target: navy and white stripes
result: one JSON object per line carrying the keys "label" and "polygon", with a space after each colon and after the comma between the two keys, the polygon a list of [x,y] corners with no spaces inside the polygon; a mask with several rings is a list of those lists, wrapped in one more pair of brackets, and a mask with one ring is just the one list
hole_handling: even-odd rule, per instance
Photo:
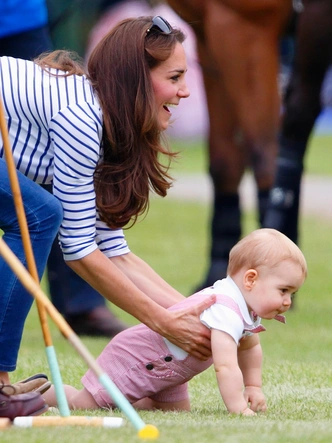
{"label": "navy and white stripes", "polygon": [[[80,259],[98,248],[108,257],[123,254],[129,252],[122,230],[110,230],[99,218],[95,203],[95,194],[93,182],[93,173],[100,158],[102,130],[102,115],[98,100],[85,76],[56,76],[44,71],[32,62],[8,57],[0,57],[0,92],[8,123],[9,135],[15,162],[21,172],[38,183],[50,183],[53,179],[53,193],[62,202],[64,217],[59,233],[60,242],[66,260]],[[1,142],[0,156],[3,157],[3,147]]]}

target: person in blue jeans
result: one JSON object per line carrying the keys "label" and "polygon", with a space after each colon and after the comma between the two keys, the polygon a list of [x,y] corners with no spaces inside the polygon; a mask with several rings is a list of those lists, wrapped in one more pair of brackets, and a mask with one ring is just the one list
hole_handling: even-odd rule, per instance
{"label": "person in blue jeans", "polygon": [[[4,384],[10,384],[8,373],[15,370],[25,320],[33,302],[33,297],[25,290],[15,274],[0,255],[1,294],[0,299],[0,381]],[[18,171],[18,178],[33,250],[39,277],[42,277],[53,241],[59,229],[63,215],[61,202],[39,186],[35,186],[34,182]],[[26,259],[23,247],[21,235],[8,175],[7,165],[4,159],[0,157],[0,197],[1,201],[0,218],[0,226],[4,233],[3,239],[20,261],[26,265]]]}
{"label": "person in blue jeans", "polygon": [[[9,395],[14,393],[21,394],[34,390],[42,389],[47,383],[47,376],[43,374],[36,374],[13,384],[14,390],[11,386],[8,373],[15,370],[25,320],[33,301],[31,295],[23,289],[21,284],[0,255],[0,273],[2,281],[0,293],[0,381],[4,385],[3,392]],[[32,59],[42,52],[50,49],[52,45],[48,24],[48,14],[45,0],[8,0],[0,3],[0,56],[7,55],[14,57]],[[32,191],[31,184],[33,183],[18,171],[18,177],[33,250],[35,257],[39,277],[42,277],[53,241],[57,234],[62,218],[62,208],[58,201],[41,188]],[[3,239],[21,261],[26,262],[16,213],[9,181],[7,166],[4,160],[0,157],[0,189],[1,199],[0,226],[4,232]],[[0,96],[1,100],[3,95],[1,90]]]}
{"label": "person in blue jeans", "polygon": [[[74,331],[80,335],[85,335],[112,337],[127,327],[125,323],[120,321],[107,307],[105,298],[95,290],[91,286],[68,267],[64,261],[57,239],[55,239],[51,249],[47,265],[47,274],[51,299],[56,308],[61,312]],[[47,5],[45,0],[7,0],[0,8],[0,56],[4,55],[31,60],[37,57],[43,52],[53,50],[53,45],[48,18]],[[52,184],[42,186],[52,194]]]}

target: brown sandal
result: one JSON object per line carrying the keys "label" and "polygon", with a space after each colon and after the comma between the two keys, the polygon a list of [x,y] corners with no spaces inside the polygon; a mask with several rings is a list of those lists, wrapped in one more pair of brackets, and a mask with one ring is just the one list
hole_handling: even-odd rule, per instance
{"label": "brown sandal", "polygon": [[39,373],[25,379],[9,385],[5,385],[1,388],[3,393],[9,395],[13,395],[22,394],[30,392],[38,392],[42,394],[47,391],[50,387],[51,383],[48,379],[47,375]]}
{"label": "brown sandal", "polygon": [[4,392],[4,388],[11,388],[13,392],[16,389],[11,385],[3,385],[0,389],[0,417],[4,417],[13,420],[19,416],[33,416],[42,414],[48,410],[48,406],[43,398],[39,392],[30,392],[23,394],[8,395]]}

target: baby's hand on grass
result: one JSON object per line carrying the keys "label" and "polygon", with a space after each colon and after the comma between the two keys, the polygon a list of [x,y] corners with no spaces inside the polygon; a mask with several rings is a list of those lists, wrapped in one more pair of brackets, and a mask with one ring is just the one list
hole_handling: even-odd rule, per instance
{"label": "baby's hand on grass", "polygon": [[267,408],[265,397],[260,387],[252,386],[247,386],[245,387],[244,396],[245,400],[250,404],[250,408],[252,411],[259,412],[265,412]]}
{"label": "baby's hand on grass", "polygon": [[241,415],[246,416],[253,416],[257,414],[252,410],[253,409],[247,408],[243,411],[242,411]]}

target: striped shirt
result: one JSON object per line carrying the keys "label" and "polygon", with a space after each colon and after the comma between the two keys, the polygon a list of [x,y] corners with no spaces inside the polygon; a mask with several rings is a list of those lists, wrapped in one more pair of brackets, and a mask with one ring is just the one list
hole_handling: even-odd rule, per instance
{"label": "striped shirt", "polygon": [[[53,193],[62,202],[64,217],[59,233],[59,239],[65,260],[74,260],[82,258],[98,248],[108,257],[120,255],[130,252],[121,229],[112,230],[100,220],[96,206],[93,175],[101,154],[102,122],[102,114],[98,100],[89,82],[85,76],[72,75],[67,77],[51,75],[32,62],[8,57],[0,57],[0,90],[8,126],[9,137],[17,169],[37,183],[49,183],[53,181]],[[3,157],[3,144],[1,143],[0,156]],[[59,71],[52,70],[53,75]]]}

